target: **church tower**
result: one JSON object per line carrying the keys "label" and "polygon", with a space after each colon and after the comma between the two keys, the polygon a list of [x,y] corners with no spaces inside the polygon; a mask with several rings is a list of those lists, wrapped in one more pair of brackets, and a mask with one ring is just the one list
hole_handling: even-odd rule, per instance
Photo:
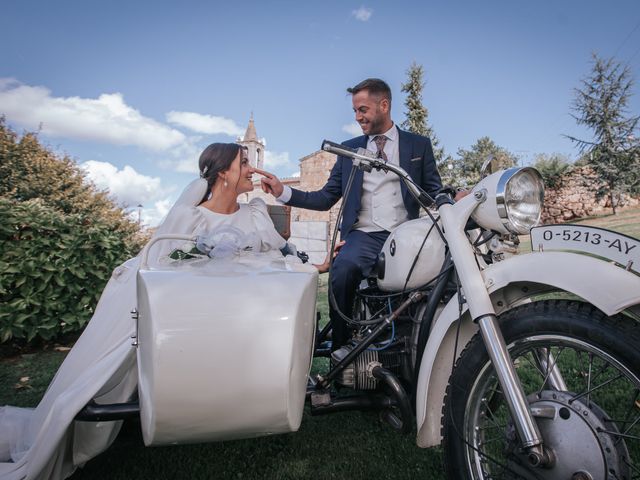
{"label": "church tower", "polygon": [[264,144],[259,140],[257,136],[252,112],[247,129],[243,138],[238,140],[237,143],[247,148],[249,160],[251,165],[256,168],[263,169],[264,159]]}

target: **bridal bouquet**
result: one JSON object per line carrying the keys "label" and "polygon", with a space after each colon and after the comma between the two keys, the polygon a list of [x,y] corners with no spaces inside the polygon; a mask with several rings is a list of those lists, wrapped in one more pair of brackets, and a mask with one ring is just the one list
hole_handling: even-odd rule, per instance
{"label": "bridal bouquet", "polygon": [[195,242],[187,242],[178,248],[176,248],[169,253],[168,257],[173,260],[184,260],[196,258],[208,255],[198,249]]}
{"label": "bridal bouquet", "polygon": [[246,234],[237,228],[230,226],[226,226],[220,228],[213,232],[210,232],[197,236],[195,242],[187,242],[182,246],[171,251],[169,258],[176,260],[184,260],[207,256],[211,258],[230,258],[235,256],[242,252],[246,252],[255,250],[259,251],[259,238],[254,234]]}

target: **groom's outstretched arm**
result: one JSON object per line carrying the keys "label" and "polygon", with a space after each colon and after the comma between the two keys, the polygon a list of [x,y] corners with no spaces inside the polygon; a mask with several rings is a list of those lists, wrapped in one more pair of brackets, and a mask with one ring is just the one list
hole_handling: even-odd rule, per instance
{"label": "groom's outstretched arm", "polygon": [[341,182],[341,158],[339,157],[332,169],[327,183],[318,191],[306,192],[288,187],[282,184],[278,177],[268,172],[257,169],[253,169],[258,173],[262,175],[261,184],[263,191],[272,195],[287,205],[314,210],[328,210],[342,197]]}

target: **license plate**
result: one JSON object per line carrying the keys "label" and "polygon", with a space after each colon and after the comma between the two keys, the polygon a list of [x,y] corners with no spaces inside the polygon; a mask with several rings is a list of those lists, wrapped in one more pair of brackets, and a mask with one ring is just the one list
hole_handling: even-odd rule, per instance
{"label": "license plate", "polygon": [[532,246],[532,250],[546,251],[550,250],[575,251],[595,255],[615,262],[636,273],[640,273],[640,240],[612,231],[596,227],[567,224],[557,225],[539,226],[531,229],[530,233]]}

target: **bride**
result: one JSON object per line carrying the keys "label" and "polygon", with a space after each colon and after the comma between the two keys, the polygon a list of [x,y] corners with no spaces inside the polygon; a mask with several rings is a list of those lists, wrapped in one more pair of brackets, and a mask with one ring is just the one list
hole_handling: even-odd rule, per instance
{"label": "bride", "polygon": [[[59,369],[38,406],[34,410],[7,406],[0,408],[0,480],[32,479],[60,479],[68,477],[79,466],[106,449],[117,436],[121,422],[74,422],[75,415],[93,398],[98,404],[126,402],[135,394],[137,383],[136,355],[130,341],[135,325],[129,312],[136,301],[136,275],[140,257],[135,257],[116,268],[105,288],[91,320]],[[184,191],[155,235],[172,233],[194,235],[204,234],[221,228],[240,233],[236,238],[235,248],[266,252],[283,249],[287,242],[276,232],[263,200],[254,199],[248,204],[237,204],[237,196],[253,190],[252,175],[256,170],[249,165],[246,149],[236,144],[214,143],[205,149],[199,159],[200,178],[192,182]],[[169,242],[157,242],[149,256],[152,262],[163,260],[176,245]]]}

